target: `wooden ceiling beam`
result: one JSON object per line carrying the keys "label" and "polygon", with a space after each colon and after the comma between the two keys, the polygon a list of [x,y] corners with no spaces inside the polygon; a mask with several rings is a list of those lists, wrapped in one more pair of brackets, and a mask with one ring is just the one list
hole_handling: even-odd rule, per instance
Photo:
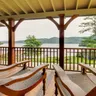
{"label": "wooden ceiling beam", "polygon": [[56,11],[53,0],[50,0],[54,11]]}
{"label": "wooden ceiling beam", "polygon": [[1,1],[8,7],[15,13],[18,15],[20,14],[14,9],[13,8],[13,7],[8,4],[8,3],[3,0]]}
{"label": "wooden ceiling beam", "polygon": [[38,1],[43,11],[46,12],[46,11],[41,1],[39,0]]}
{"label": "wooden ceiling beam", "polygon": [[66,0],[64,0],[64,8],[66,11]]}
{"label": "wooden ceiling beam", "polygon": [[28,13],[20,4],[19,2],[18,4],[18,0],[13,0],[18,7],[26,14]]}
{"label": "wooden ceiling beam", "polygon": [[[58,14],[65,14],[66,17],[69,17],[73,15],[74,14],[79,14],[79,16],[87,16],[96,15],[96,8],[91,8],[93,9],[83,9],[73,10],[59,11],[51,12],[47,12],[43,13],[42,11],[42,13],[38,13],[34,14],[33,13],[27,14],[13,15],[9,16],[0,16],[0,20],[4,20],[2,19],[7,20],[9,19],[7,18],[14,18],[15,20],[19,20],[20,18],[29,19],[38,19],[43,18],[43,19],[50,16],[53,17],[58,17]],[[86,15],[85,13],[86,11]]]}
{"label": "wooden ceiling beam", "polygon": [[91,6],[92,0],[90,0],[88,7],[88,10]]}
{"label": "wooden ceiling beam", "polygon": [[33,6],[29,4],[31,3],[27,0],[25,0],[28,5],[33,12],[36,13],[36,10],[32,7]]}
{"label": "wooden ceiling beam", "polygon": [[76,3],[76,11],[78,8],[79,0],[77,0]]}

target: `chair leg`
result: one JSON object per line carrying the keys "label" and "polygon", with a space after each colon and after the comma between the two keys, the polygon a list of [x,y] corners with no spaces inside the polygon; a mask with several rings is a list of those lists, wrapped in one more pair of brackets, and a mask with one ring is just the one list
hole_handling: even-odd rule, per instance
{"label": "chair leg", "polygon": [[58,91],[56,83],[55,84],[55,96],[58,96]]}
{"label": "chair leg", "polygon": [[43,83],[43,96],[45,95],[45,90],[46,84],[45,86],[46,80],[44,78]]}

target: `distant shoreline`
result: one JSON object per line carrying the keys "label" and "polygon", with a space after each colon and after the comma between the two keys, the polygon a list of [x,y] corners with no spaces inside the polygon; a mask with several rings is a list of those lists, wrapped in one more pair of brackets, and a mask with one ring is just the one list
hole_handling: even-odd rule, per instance
{"label": "distant shoreline", "polygon": [[[65,37],[64,40],[64,44],[80,44],[82,40],[84,37]],[[38,40],[43,44],[59,44],[59,38],[55,37],[51,37],[53,38],[46,38],[36,39]],[[15,43],[24,43],[24,40],[17,40],[19,41],[15,41]],[[0,41],[0,42],[4,43],[8,43],[8,41]]]}
{"label": "distant shoreline", "polygon": [[[63,45],[67,48],[84,48],[81,46],[79,46],[79,44],[65,44]],[[50,43],[51,44],[47,43],[46,44],[42,44],[41,47],[51,47],[49,48],[54,47],[59,48],[59,44],[55,44],[54,42],[54,44]],[[17,43],[16,42],[15,47],[21,47],[25,44],[23,43]],[[2,46],[6,46],[7,48],[8,44],[9,43],[5,43],[1,45],[0,44],[1,48]]]}

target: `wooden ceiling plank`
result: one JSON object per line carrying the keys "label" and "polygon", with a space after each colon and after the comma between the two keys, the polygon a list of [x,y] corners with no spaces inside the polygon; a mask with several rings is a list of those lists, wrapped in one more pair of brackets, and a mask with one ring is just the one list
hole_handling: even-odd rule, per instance
{"label": "wooden ceiling plank", "polygon": [[13,11],[15,11],[13,12],[17,14],[18,16],[19,14],[14,8],[13,10],[13,6],[12,8],[8,3],[3,0],[2,1],[3,3]]}
{"label": "wooden ceiling plank", "polygon": [[38,1],[43,11],[46,12],[46,11],[41,1],[39,0]]}
{"label": "wooden ceiling plank", "polygon": [[56,11],[53,0],[50,0],[54,11]]}
{"label": "wooden ceiling plank", "polygon": [[19,2],[18,4],[18,0],[13,0],[18,7],[26,14],[28,13],[20,4]]}
{"label": "wooden ceiling plank", "polygon": [[12,14],[8,12],[5,8],[1,7],[0,8],[0,9],[10,16]]}
{"label": "wooden ceiling plank", "polygon": [[88,10],[91,6],[92,0],[90,0],[88,7]]}
{"label": "wooden ceiling plank", "polygon": [[79,0],[77,0],[76,3],[76,11],[78,8]]}
{"label": "wooden ceiling plank", "polygon": [[36,13],[36,10],[31,6],[29,1],[27,0],[25,0],[28,5],[33,12]]}
{"label": "wooden ceiling plank", "polygon": [[64,0],[64,8],[66,11],[66,0]]}

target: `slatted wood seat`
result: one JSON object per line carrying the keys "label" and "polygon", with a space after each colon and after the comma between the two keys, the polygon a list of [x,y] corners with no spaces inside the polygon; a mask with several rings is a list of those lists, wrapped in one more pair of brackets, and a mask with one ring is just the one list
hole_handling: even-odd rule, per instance
{"label": "slatted wood seat", "polygon": [[[23,60],[25,61],[21,61],[11,65],[4,67],[0,68],[0,79],[9,77],[15,74],[24,69],[25,69],[27,63],[31,61],[27,60]],[[24,67],[17,67],[21,65],[22,65]]]}
{"label": "slatted wood seat", "polygon": [[[34,68],[31,68],[33,69],[23,74],[19,75],[15,76],[17,75],[1,80],[0,83],[0,92],[9,96],[23,96],[28,92],[34,88],[42,81],[43,81],[43,94],[45,94],[45,81],[46,75],[45,68],[48,67],[48,64],[45,64],[38,66]],[[43,73],[42,71],[43,69]],[[12,95],[13,94],[15,95]]]}
{"label": "slatted wood seat", "polygon": [[94,68],[88,65],[89,64],[80,63],[77,65],[81,66],[81,70],[82,74],[85,74],[86,72],[86,70],[88,70],[94,74],[95,76],[96,74],[96,68]]}
{"label": "slatted wood seat", "polygon": [[75,83],[71,81],[69,77],[65,74],[64,70],[58,65],[54,65],[55,73],[55,89],[56,87],[55,91],[55,95],[57,96],[58,92],[57,94],[57,87],[59,90],[61,95],[64,96],[95,96],[96,94],[96,86],[89,92],[87,93],[80,87]]}

